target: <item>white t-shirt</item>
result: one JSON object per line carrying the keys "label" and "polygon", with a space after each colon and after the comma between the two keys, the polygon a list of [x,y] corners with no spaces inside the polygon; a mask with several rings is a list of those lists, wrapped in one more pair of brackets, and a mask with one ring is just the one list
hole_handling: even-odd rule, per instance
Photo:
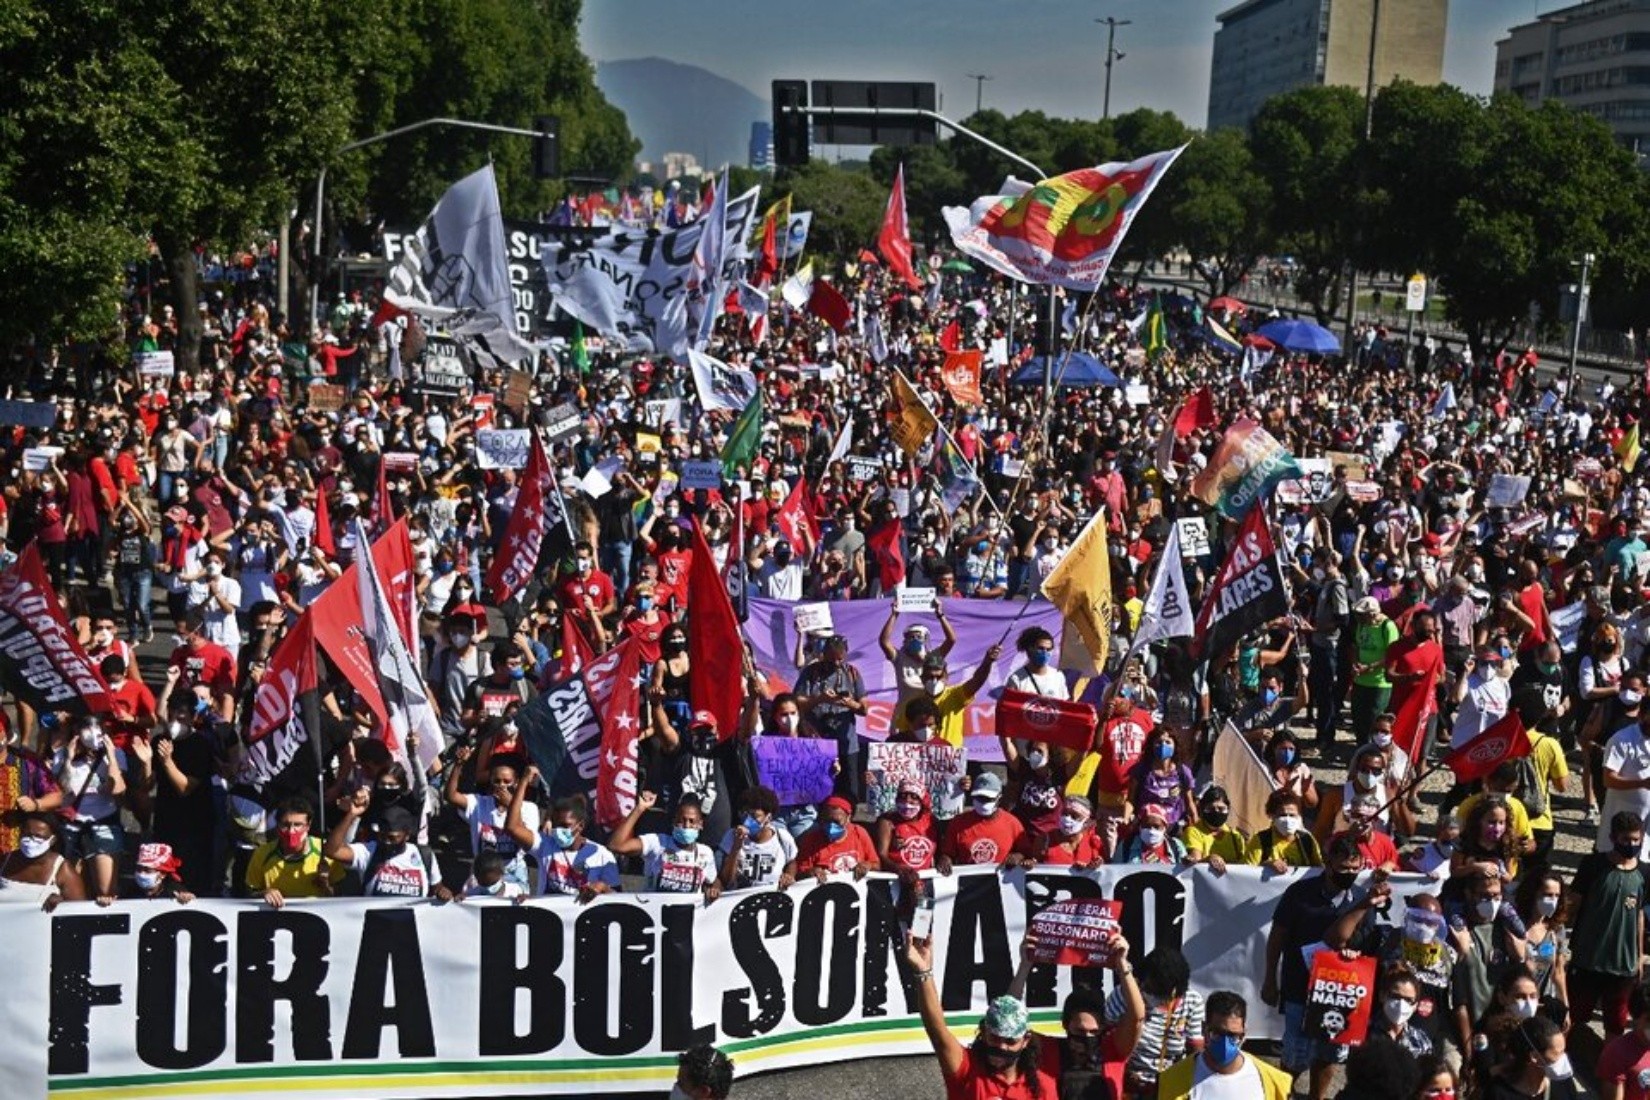
{"label": "white t-shirt", "polygon": [[577,851],[571,852],[560,847],[551,836],[540,832],[531,853],[539,865],[539,890],[540,894],[574,895],[590,883],[603,882],[611,889],[619,889],[620,883],[617,863],[611,852],[603,846],[587,840]]}
{"label": "white t-shirt", "polygon": [[641,836],[645,890],[676,893],[697,893],[716,877],[718,865],[715,853],[706,845],[699,842],[685,848],[670,834],[652,833]]}
{"label": "white t-shirt", "polygon": [[[520,882],[526,882],[526,865],[523,851],[517,841],[506,829],[507,808],[498,804],[491,795],[467,795],[464,816],[471,833],[471,850],[476,856],[486,851],[496,851],[505,860],[507,876]],[[540,831],[540,809],[534,802],[524,801],[522,808],[522,823],[536,834]]]}
{"label": "white t-shirt", "polygon": [[1063,673],[1051,663],[1048,667],[1039,672],[1033,672],[1027,667],[1021,667],[1010,674],[1006,684],[1007,689],[1063,700],[1070,700],[1069,687]]}
{"label": "white t-shirt", "polygon": [[506,900],[513,900],[526,897],[528,892],[525,887],[507,877],[501,878],[498,883],[498,888],[495,892],[479,885],[472,875],[466,882],[461,895],[466,898],[483,898],[494,897]]}
{"label": "white t-shirt", "polygon": [[1494,670],[1476,670],[1469,675],[1467,692],[1458,708],[1451,735],[1451,748],[1455,749],[1470,741],[1504,716],[1510,701],[1510,683]]}
{"label": "white t-shirt", "polygon": [[[189,585],[188,604],[191,609],[202,608],[204,615],[203,633],[208,640],[226,649],[232,654],[237,653],[241,640],[236,610],[224,611],[217,598],[211,595],[208,586],[211,578],[194,581]],[[222,598],[234,608],[239,608],[241,601],[241,585],[229,575],[220,575],[217,579]]]}
{"label": "white t-shirt", "polygon": [[[1639,780],[1650,776],[1650,746],[1636,722],[1618,730],[1605,745],[1603,765],[1607,771],[1614,771],[1625,780]],[[1610,821],[1615,813],[1625,810],[1638,814],[1641,818],[1650,817],[1650,790],[1628,790],[1606,789],[1602,806],[1595,850],[1602,852],[1611,850]],[[1647,858],[1646,853],[1650,853],[1650,841],[1646,841],[1640,858]]]}
{"label": "white t-shirt", "polygon": [[1210,1069],[1205,1059],[1199,1055],[1195,1063],[1193,1084],[1189,1094],[1189,1100],[1262,1100],[1266,1095],[1265,1084],[1251,1057],[1243,1054],[1243,1063],[1233,1074],[1218,1073]]}
{"label": "white t-shirt", "polygon": [[[795,859],[797,851],[796,843],[787,830],[774,826],[769,840],[759,841],[753,837],[747,838],[739,852],[735,888],[741,889],[755,887],[776,886],[786,866]],[[724,859],[732,850],[736,832],[730,829],[722,841],[720,851]]]}
{"label": "white t-shirt", "polygon": [[[427,868],[423,856],[416,844],[408,843],[401,852],[380,862],[363,884],[364,896],[427,897],[432,888],[441,882],[439,863],[432,858]],[[352,870],[365,877],[378,847],[378,841],[350,844]]]}
{"label": "white t-shirt", "polygon": [[[76,821],[84,822],[104,820],[119,813],[120,802],[109,793],[113,788],[113,778],[109,773],[107,757],[101,749],[95,756],[69,760],[67,748],[60,748],[52,757],[52,771],[57,777],[62,792],[62,807],[68,810],[80,794],[80,799],[74,815]],[[123,773],[127,770],[127,758],[121,750],[115,749],[116,764]],[[96,777],[88,780],[95,768]]]}

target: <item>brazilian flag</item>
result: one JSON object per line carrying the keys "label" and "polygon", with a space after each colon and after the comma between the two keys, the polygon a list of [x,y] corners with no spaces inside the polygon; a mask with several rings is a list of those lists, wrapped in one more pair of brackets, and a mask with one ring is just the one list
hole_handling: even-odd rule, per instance
{"label": "brazilian flag", "polygon": [[574,335],[571,350],[571,359],[573,364],[578,370],[581,376],[588,375],[591,363],[581,322],[575,318],[574,323]]}
{"label": "brazilian flag", "polygon": [[736,421],[721,454],[724,479],[731,481],[737,479],[739,467],[749,469],[757,454],[760,444],[763,414],[761,392],[758,390]]}
{"label": "brazilian flag", "polygon": [[1148,311],[1145,327],[1146,332],[1145,349],[1148,357],[1154,357],[1167,348],[1166,326],[1161,306],[1160,297],[1154,295],[1152,303]]}

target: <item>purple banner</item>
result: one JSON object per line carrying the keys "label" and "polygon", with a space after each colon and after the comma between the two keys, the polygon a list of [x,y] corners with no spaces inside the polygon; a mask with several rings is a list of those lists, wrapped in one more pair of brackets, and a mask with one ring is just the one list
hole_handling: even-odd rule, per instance
{"label": "purple banner", "polygon": [[752,748],[760,783],[774,790],[782,808],[820,803],[831,795],[833,788],[832,766],[838,761],[835,741],[813,738],[795,738],[768,735],[752,740]]}
{"label": "purple banner", "polygon": [[[971,676],[991,646],[1001,642],[1005,651],[965,716],[965,744],[973,761],[1001,762],[994,724],[995,700],[1010,673],[1024,663],[1012,646],[1022,630],[1039,625],[1059,639],[1063,619],[1057,608],[1042,599],[1029,605],[1019,601],[977,600],[955,597],[946,600],[945,609],[958,637],[948,657],[949,683],[961,684]],[[891,607],[888,599],[829,601],[833,628],[848,639],[848,660],[858,668],[865,684],[871,712],[860,722],[860,734],[876,740],[886,739],[891,730],[897,687],[894,669],[882,652],[878,639]],[[794,685],[799,671],[794,662],[797,638],[793,623],[793,602],[752,597],[746,631],[770,694]],[[944,637],[938,621],[932,614],[903,614],[893,642],[899,645],[905,627],[917,622],[929,627],[931,646],[938,646]]]}

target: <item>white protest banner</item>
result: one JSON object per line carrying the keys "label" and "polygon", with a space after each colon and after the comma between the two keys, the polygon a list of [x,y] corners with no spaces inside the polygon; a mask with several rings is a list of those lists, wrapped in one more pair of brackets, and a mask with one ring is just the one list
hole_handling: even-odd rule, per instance
{"label": "white protest banner", "polygon": [[793,608],[793,622],[798,633],[807,634],[834,630],[830,605],[823,602],[818,603],[798,604]]}
{"label": "white protest banner", "polygon": [[499,429],[485,428],[475,432],[477,466],[482,469],[520,469],[526,465],[531,442],[529,429]]}
{"label": "white protest banner", "polygon": [[50,469],[53,460],[64,453],[64,448],[57,446],[42,446],[25,449],[23,453],[23,470],[34,472],[42,472]]}
{"label": "white protest banner", "polygon": [[1554,634],[1561,646],[1561,650],[1566,654],[1575,652],[1579,639],[1580,631],[1585,619],[1585,603],[1577,601],[1560,608],[1550,611],[1549,619]]}
{"label": "white protest banner", "polygon": [[902,586],[895,598],[896,609],[901,613],[911,613],[928,614],[933,612],[936,601],[936,590],[932,587],[920,587]]}
{"label": "white protest banner", "polygon": [[[709,906],[696,894],[611,894],[582,907],[572,898],[534,898],[517,905],[485,898],[444,905],[409,899],[301,899],[275,911],[257,901],[65,903],[48,915],[31,906],[0,906],[0,940],[8,945],[7,995],[0,1003],[0,1056],[7,1068],[7,1095],[85,1100],[212,1093],[251,1100],[305,1094],[366,1099],[536,1094],[586,1096],[670,1089],[680,1051],[700,1042],[733,1047],[741,1075],[847,1059],[929,1054],[903,952],[893,877],[876,873],[864,880],[804,878],[789,890],[729,891]],[[1058,868],[1001,871],[993,865],[932,876],[934,981],[944,1011],[971,1026],[1011,981],[1026,927],[1044,909],[1066,900],[1113,899],[1122,903],[1120,929],[1140,957],[1167,946],[1185,955],[1196,991],[1230,990],[1258,1005],[1270,916],[1286,888],[1311,873],[1232,866],[1220,877],[1200,867],[1107,866],[1088,873]],[[1055,1033],[1074,971],[1050,966],[1033,970],[1026,996],[1033,1026]],[[1401,928],[1403,897],[1425,887],[1421,876],[1395,875],[1391,920]],[[1256,1040],[1281,1036],[1282,1015],[1255,1011],[1247,1031]],[[1105,996],[1114,976],[1093,972]]]}
{"label": "white protest banner", "polygon": [[1589,479],[1596,479],[1602,475],[1603,469],[1601,462],[1597,459],[1591,458],[1583,458],[1574,462],[1572,470],[1578,478]]}
{"label": "white protest banner", "polygon": [[1200,516],[1179,518],[1176,523],[1180,539],[1182,559],[1192,559],[1206,556],[1211,552],[1211,548],[1206,519]]}
{"label": "white protest banner", "polygon": [[1380,484],[1374,481],[1362,479],[1350,479],[1345,483],[1347,494],[1355,501],[1361,503],[1367,503],[1380,499],[1382,492]]}
{"label": "white protest banner", "polygon": [[719,411],[741,412],[755,396],[759,388],[753,372],[732,366],[708,355],[689,348],[687,354],[692,375],[701,406],[707,411]]}
{"label": "white protest banner", "polygon": [[418,455],[410,452],[396,451],[387,451],[382,453],[382,463],[387,472],[411,472],[418,468]]}
{"label": "white protest banner", "polygon": [[889,491],[889,498],[894,505],[897,515],[903,518],[909,516],[911,507],[911,496],[909,488],[895,487]]}
{"label": "white protest banner", "polygon": [[161,351],[141,352],[134,354],[134,363],[140,377],[151,377],[172,378],[175,373],[175,365],[174,352],[167,350]]}
{"label": "white protest banner", "polygon": [[944,821],[960,813],[963,805],[962,779],[966,772],[967,750],[953,746],[904,743],[872,743],[866,746],[867,771],[871,774],[865,800],[875,816],[879,816],[893,809],[898,786],[902,781],[913,780],[922,784],[929,790],[933,814]]}
{"label": "white protest banner", "polygon": [[1023,472],[1025,467],[1024,460],[1015,458],[1004,458],[1002,464],[1002,476],[1010,478],[1019,478]]}
{"label": "white protest banner", "polygon": [[682,400],[675,398],[646,401],[645,407],[646,416],[649,423],[661,428],[671,424],[681,426],[684,422],[682,416]]}
{"label": "white protest banner", "polygon": [[683,490],[709,489],[720,489],[722,482],[722,466],[720,460],[687,460],[682,463],[680,485]]}
{"label": "white protest banner", "polygon": [[544,423],[544,436],[547,444],[553,444],[578,433],[582,426],[582,415],[575,405],[568,403],[555,406],[546,412]]}
{"label": "white protest banner", "polygon": [[1531,483],[1531,478],[1526,475],[1494,474],[1484,500],[1485,507],[1492,508],[1501,507],[1512,508],[1524,501]]}

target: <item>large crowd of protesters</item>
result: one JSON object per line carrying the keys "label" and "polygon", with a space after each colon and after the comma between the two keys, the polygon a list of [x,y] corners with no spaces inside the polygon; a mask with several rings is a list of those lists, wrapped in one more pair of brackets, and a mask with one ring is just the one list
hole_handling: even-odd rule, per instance
{"label": "large crowd of protesters", "polygon": [[[177,350],[177,318],[131,306],[125,349],[66,349],[19,364],[7,397],[57,403],[50,428],[0,427],[0,528],[11,553],[36,545],[69,619],[116,701],[103,719],[0,707],[0,904],[240,896],[271,904],[341,894],[462,898],[785,889],[804,876],[947,873],[963,863],[1315,868],[1286,889],[1273,914],[1261,1000],[1197,988],[1178,951],[1117,952],[1110,998],[1074,993],[1058,1036],[1032,1036],[1022,1002],[998,997],[966,1049],[946,1032],[921,940],[908,955],[952,1096],[1283,1096],[1299,1074],[1308,1093],[1424,1100],[1573,1094],[1568,1038],[1603,1026],[1597,1079],[1610,1096],[1650,1096],[1650,985],[1641,984],[1650,752],[1645,711],[1650,485],[1636,455],[1641,381],[1568,386],[1516,352],[1484,357],[1362,328],[1346,356],[1275,355],[1258,366],[1220,347],[1196,302],[1163,293],[1169,345],[1146,356],[1138,319],[1157,292],[1116,285],[1072,303],[1061,338],[1105,359],[1129,386],[1076,388],[1007,381],[1038,339],[1044,299],[980,275],[938,274],[913,293],[867,263],[838,280],[863,315],[880,316],[889,360],[874,362],[862,331],[842,334],[777,302],[761,344],[742,315],[724,317],[707,351],[761,380],[766,422],[742,492],[659,489],[683,461],[721,455],[735,416],[702,414],[684,365],[591,347],[588,367],[546,350],[525,403],[506,401],[506,376],[478,371],[462,393],[424,392],[400,363],[408,322],[379,312],[373,293],[340,295],[312,330],[276,315],[252,282],[202,300],[198,371],[140,376],[127,352]],[[966,808],[945,820],[918,784],[877,817],[862,802],[864,678],[839,634],[802,637],[785,691],[746,662],[749,691],[741,728],[727,731],[695,698],[688,568],[697,523],[720,567],[743,557],[754,592],[782,600],[893,600],[868,541],[895,524],[910,583],[938,590],[941,637],[890,614],[881,647],[900,684],[895,737],[957,743],[960,713],[999,661],[1023,691],[1068,696],[1058,637],[1031,627],[977,668],[953,667],[947,607],[973,600],[1028,601],[1096,510],[1104,509],[1117,617],[1092,751],[1002,740],[1003,763],[972,767]],[[319,764],[259,788],[240,779],[251,700],[284,631],[360,552],[352,520],[380,512],[379,486],[410,526],[426,681],[446,744],[427,772],[393,754],[343,676],[323,676]],[[1184,563],[1194,603],[1210,582],[1232,529],[1184,489],[1237,418],[1257,420],[1299,459],[1328,459],[1326,484],[1270,503],[1294,612],[1205,661],[1176,639],[1122,659],[1172,525],[1202,516],[1210,543]],[[640,800],[626,821],[600,831],[584,799],[551,799],[513,719],[561,670],[568,618],[596,653],[634,637],[644,656]],[[486,605],[482,582],[515,503],[518,474],[477,463],[477,422],[529,427],[567,403],[582,415],[579,433],[550,449],[572,522],[551,532],[534,582],[499,608]],[[1305,947],[1379,959],[1371,1038],[1350,1051],[1307,1034]],[[756,777],[750,745],[761,737],[826,737],[839,746],[838,793],[816,805],[784,806]],[[959,504],[938,457],[909,458],[892,441],[889,366],[912,378],[980,482]],[[1534,751],[1476,783],[1422,791],[1409,781],[1513,709],[1524,719]],[[1246,836],[1208,768],[1213,737],[1230,720],[1276,779],[1265,828]],[[1012,362],[984,372],[982,405],[959,406],[939,379],[947,342],[986,349],[1001,339]],[[1393,716],[1433,666],[1443,668],[1420,760],[1394,750]],[[1169,477],[1157,447],[1181,400],[1208,386],[1219,423],[1179,442]],[[779,532],[776,513],[800,478],[821,533],[799,550]],[[1243,1049],[1247,1020],[1282,1013],[1281,1069]],[[1485,497],[1495,474],[1528,476],[1523,500],[1491,507]],[[851,421],[851,455],[882,460],[867,482],[831,453]],[[1389,873],[1426,875],[1391,922]],[[618,467],[610,490],[592,499],[580,478],[599,462]],[[649,403],[678,399],[674,422],[650,421]],[[1231,311],[1220,318],[1238,335],[1265,319]],[[1588,852],[1561,871],[1563,833]]]}

